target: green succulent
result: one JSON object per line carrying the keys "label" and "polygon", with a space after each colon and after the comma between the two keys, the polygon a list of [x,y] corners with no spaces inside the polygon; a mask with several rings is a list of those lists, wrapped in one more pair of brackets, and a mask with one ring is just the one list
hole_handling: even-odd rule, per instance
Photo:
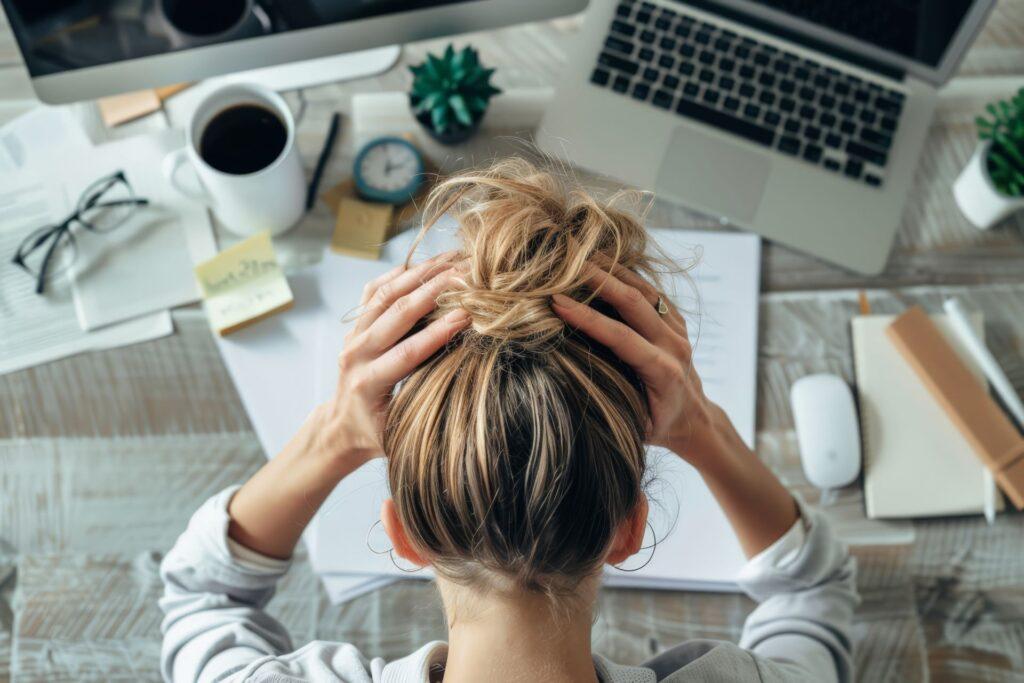
{"label": "green succulent", "polygon": [[409,67],[414,77],[410,97],[414,113],[420,116],[427,116],[434,131],[440,134],[450,133],[460,129],[472,127],[483,116],[491,97],[502,92],[490,84],[490,79],[495,70],[485,68],[480,64],[478,51],[468,46],[457,52],[450,43],[442,56],[428,54],[425,63]]}
{"label": "green succulent", "polygon": [[987,162],[988,171],[998,190],[1007,195],[1016,197],[1024,194],[1024,87],[1010,99],[988,104],[986,108],[989,118],[979,116],[976,120],[980,139],[991,141]]}

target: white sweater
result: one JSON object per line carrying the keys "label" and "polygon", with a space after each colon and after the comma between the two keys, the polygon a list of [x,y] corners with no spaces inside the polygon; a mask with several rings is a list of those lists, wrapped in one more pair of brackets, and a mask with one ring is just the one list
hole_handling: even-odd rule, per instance
{"label": "white sweater", "polygon": [[[221,492],[202,505],[160,567],[166,591],[159,604],[164,612],[161,670],[166,681],[271,681],[275,683],[302,681],[360,683],[430,683],[430,672],[443,667],[448,647],[442,642],[431,642],[406,657],[388,663],[380,658],[368,659],[351,644],[317,641],[294,650],[286,630],[263,610],[290,563],[259,555],[234,543],[227,537],[228,522],[227,505],[237,486]],[[619,666],[595,654],[595,670],[602,683],[681,683],[685,681],[803,681],[816,683],[853,680],[850,635],[853,611],[859,601],[855,587],[855,564],[820,515],[801,507],[801,520],[772,546],[751,560],[737,577],[743,590],[761,604],[748,616],[739,645],[719,641],[701,640],[679,644],[639,667]]]}

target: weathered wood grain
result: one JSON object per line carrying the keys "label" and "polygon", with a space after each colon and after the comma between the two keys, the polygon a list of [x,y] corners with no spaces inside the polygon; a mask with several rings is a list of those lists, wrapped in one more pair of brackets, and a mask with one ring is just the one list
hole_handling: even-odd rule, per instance
{"label": "weathered wood grain", "polygon": [[118,555],[68,554],[55,555],[27,554],[20,561],[16,656],[12,676],[19,681],[113,681],[160,680],[154,664],[159,659],[159,639],[152,634],[159,633],[160,612],[153,609],[162,589],[154,565],[148,555],[133,562]]}
{"label": "weathered wood grain", "polygon": [[[194,308],[175,312],[176,335],[134,347],[85,355],[0,377],[0,681],[158,681],[159,628],[157,563],[203,498],[257,468],[263,456],[200,312]],[[793,380],[809,372],[830,371],[852,379],[848,319],[857,311],[855,287],[865,286],[877,312],[894,312],[915,301],[935,310],[945,294],[955,293],[986,313],[988,341],[1017,389],[1024,390],[1024,224],[1019,219],[986,234],[967,226],[951,202],[948,186],[973,147],[971,117],[984,101],[1010,90],[1015,77],[1024,72],[1024,0],[1001,1],[960,71],[963,77],[944,96],[891,262],[880,279],[861,278],[776,245],[765,248],[758,395],[758,452],[788,485],[814,503],[818,495],[803,478],[792,430],[787,391]],[[917,522],[914,546],[857,548],[862,596],[855,629],[859,681],[1024,681],[1024,516],[1004,513],[992,528],[975,518]],[[315,638],[349,640],[370,654],[396,658],[445,632],[437,596],[429,583],[402,582],[340,606],[330,605],[301,551],[270,609],[288,626],[297,645]],[[593,638],[597,650],[622,662],[637,662],[685,637],[735,638],[753,604],[742,596],[611,590],[603,592]],[[487,62],[498,67],[499,85],[509,88],[551,85],[557,77],[580,21],[571,18],[458,37],[480,47]],[[323,86],[287,96],[300,117],[299,145],[306,166],[312,168],[331,112],[350,112],[350,97],[357,92],[406,89],[410,75],[400,67],[376,78]],[[0,124],[18,113],[33,96],[0,11]],[[320,207],[288,238],[297,244],[291,268],[316,258],[332,227],[327,209]],[[658,201],[651,212],[651,224],[721,229],[716,220]],[[347,176],[353,155],[344,134],[325,179],[326,186]],[[401,65],[413,64],[448,41],[438,39],[405,47]],[[616,184],[582,173],[586,183],[611,190]]]}
{"label": "weathered wood grain", "polygon": [[238,433],[133,437],[0,440],[0,462],[5,463],[0,480],[5,497],[3,514],[0,518],[0,536],[22,553],[86,553],[101,547],[130,555],[171,546],[198,505],[214,493],[251,475],[264,461],[262,450],[251,431]]}
{"label": "weathered wood grain", "polygon": [[[20,552],[16,636],[16,680],[125,680],[150,676],[159,643],[153,576],[156,550],[168,548],[191,512],[206,495],[252,471],[261,459],[252,433],[195,433],[203,418],[195,415],[178,425],[186,433],[108,438],[38,437],[0,441],[2,511],[0,537],[13,539]],[[1011,681],[1021,660],[1024,583],[1024,518],[1009,513],[990,529],[978,518],[918,523],[915,547],[858,549],[864,605],[858,610],[857,642],[861,681],[920,680],[930,672]],[[850,376],[847,320],[856,308],[854,291],[819,294],[771,294],[763,297],[760,375],[759,452],[789,485],[814,499],[800,471],[786,393],[792,380],[809,372],[827,370]],[[271,605],[299,643],[314,638],[347,639],[375,656],[398,657],[429,639],[444,637],[444,623],[432,587],[418,582],[398,584],[341,606],[330,606],[302,556]],[[614,590],[604,593],[594,634],[595,648],[619,661],[638,662],[671,643],[690,637],[735,638],[752,603],[740,596]],[[957,293],[989,315],[989,341],[1019,387],[1024,386],[1020,349],[1024,339],[1024,285],[1005,285],[941,290],[870,291],[875,310],[888,311],[916,301],[934,308],[945,293]],[[128,395],[180,375],[192,361],[188,355],[171,354],[156,377],[129,375],[120,389]],[[90,354],[66,363],[102,364],[123,355],[124,350]],[[204,339],[207,330],[185,325],[177,336]],[[223,372],[215,356],[203,362],[208,371]],[[50,418],[58,421],[75,410],[67,405]]]}
{"label": "weathered wood grain", "polygon": [[86,354],[6,375],[1,380],[3,389],[0,393],[0,438],[65,437],[113,437],[173,434],[240,432],[249,430],[249,422],[231,380],[223,366],[205,318],[197,308],[177,310],[174,315],[176,335],[120,349],[115,354]]}
{"label": "weathered wood grain", "polygon": [[0,683],[6,683],[10,680],[12,645],[14,629],[15,615],[12,602],[17,576],[17,555],[13,548],[0,537]]}
{"label": "weathered wood grain", "polygon": [[1000,0],[996,5],[981,34],[966,55],[959,71],[960,75],[969,76],[1019,74],[1024,63],[1024,3],[1019,0]]}

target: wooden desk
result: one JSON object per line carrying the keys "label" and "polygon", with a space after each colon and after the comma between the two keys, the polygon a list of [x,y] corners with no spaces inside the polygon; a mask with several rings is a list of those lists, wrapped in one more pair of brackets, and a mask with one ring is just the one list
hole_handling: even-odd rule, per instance
{"label": "wooden desk", "polygon": [[[263,455],[199,310],[175,310],[176,335],[152,343],[64,360],[0,378],[0,681],[158,680],[159,632],[157,563],[201,501],[224,486],[242,480],[262,463]],[[949,185],[974,146],[972,118],[983,102],[1024,84],[1024,0],[1003,0],[943,101],[887,272],[874,280],[855,276],[781,247],[765,245],[759,377],[759,452],[793,488],[813,496],[800,471],[788,402],[790,382],[809,372],[831,371],[853,378],[847,322],[856,309],[856,287],[866,287],[877,311],[895,311],[911,301],[937,308],[943,295],[955,292],[986,312],[990,345],[1019,391],[1024,388],[1024,223],[1021,218],[985,234],[967,225],[952,203]],[[862,596],[856,627],[858,676],[864,681],[972,680],[1005,681],[1024,679],[1024,516],[1006,513],[990,528],[979,517],[918,522],[914,546],[857,549]],[[391,586],[342,606],[331,606],[301,554],[270,609],[290,627],[295,644],[315,639],[348,639],[369,654],[394,658],[445,632],[432,587],[415,583]],[[736,638],[752,603],[742,596],[611,590],[604,592],[594,634],[598,651],[631,664],[683,638]],[[500,86],[549,86],[565,60],[564,44],[579,26],[571,19],[507,29],[458,39],[481,47],[485,62],[498,67]],[[312,167],[331,111],[347,111],[353,92],[406,89],[410,77],[403,67],[376,78],[312,89],[288,97],[303,112],[300,139],[306,165]],[[32,96],[10,32],[0,19],[0,123],[30,106]],[[660,202],[651,223],[719,229],[714,221]],[[322,245],[330,231],[331,218],[320,206],[297,230],[295,240]],[[348,173],[352,155],[340,145],[324,187]],[[414,63],[446,41],[409,45],[401,62]]]}

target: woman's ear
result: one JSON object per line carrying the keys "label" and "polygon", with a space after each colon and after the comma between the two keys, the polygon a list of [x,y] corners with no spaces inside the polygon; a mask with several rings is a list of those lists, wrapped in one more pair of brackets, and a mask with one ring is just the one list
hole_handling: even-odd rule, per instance
{"label": "woman's ear", "polygon": [[381,520],[385,531],[392,543],[394,553],[403,559],[419,567],[423,567],[429,564],[413,547],[409,542],[403,525],[397,513],[393,500],[389,498],[383,502],[381,510]]}
{"label": "woman's ear", "polygon": [[639,552],[642,546],[648,519],[649,506],[646,496],[642,495],[631,513],[620,525],[615,534],[606,562],[611,565],[618,565]]}

